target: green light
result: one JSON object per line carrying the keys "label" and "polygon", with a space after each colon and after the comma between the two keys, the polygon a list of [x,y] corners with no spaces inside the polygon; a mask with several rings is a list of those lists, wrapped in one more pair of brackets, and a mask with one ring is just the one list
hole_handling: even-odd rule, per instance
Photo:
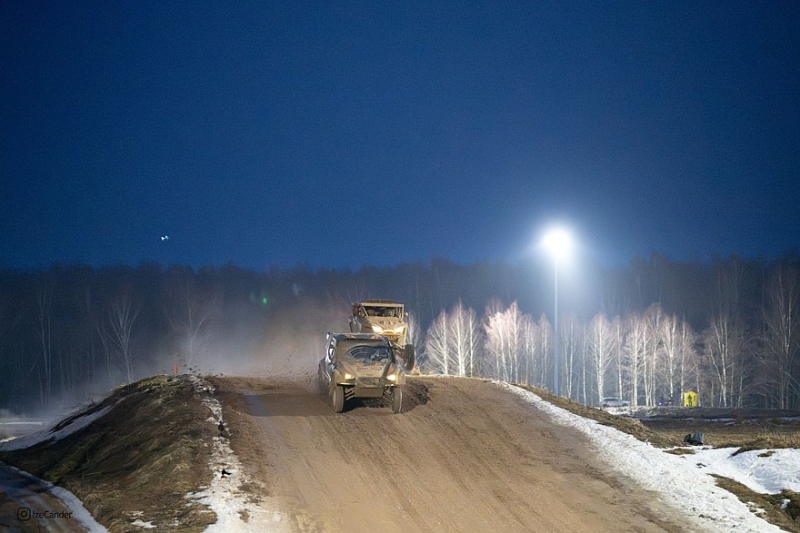
{"label": "green light", "polygon": [[265,305],[269,302],[268,301],[267,297],[263,297],[262,300],[262,304]]}

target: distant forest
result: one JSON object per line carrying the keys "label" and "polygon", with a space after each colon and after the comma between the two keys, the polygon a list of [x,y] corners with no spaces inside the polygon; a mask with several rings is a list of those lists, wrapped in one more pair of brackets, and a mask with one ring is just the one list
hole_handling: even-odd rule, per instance
{"label": "distant forest", "polygon": [[[65,409],[106,393],[111,388],[155,373],[224,372],[314,378],[326,331],[346,331],[351,302],[367,298],[385,298],[405,302],[421,372],[486,377],[553,388],[553,344],[554,274],[551,266],[534,262],[459,265],[439,258],[429,262],[347,270],[312,270],[306,267],[258,272],[233,266],[192,268],[151,264],[132,267],[53,266],[46,270],[0,269],[0,409],[23,412]],[[625,268],[606,268],[591,264],[558,272],[560,393],[582,403],[597,404],[603,396],[617,396],[639,406],[679,402],[684,392],[697,391],[702,405],[800,409],[800,256],[790,253],[777,260],[726,258],[704,264],[675,262],[659,255],[634,259]]]}

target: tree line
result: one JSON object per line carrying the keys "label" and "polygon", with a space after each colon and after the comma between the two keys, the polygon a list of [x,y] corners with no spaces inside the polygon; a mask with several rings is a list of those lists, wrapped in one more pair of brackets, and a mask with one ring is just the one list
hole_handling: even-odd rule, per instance
{"label": "tree line", "polygon": [[[486,377],[553,388],[553,274],[546,262],[532,259],[514,265],[502,262],[461,265],[437,258],[430,262],[336,270],[314,270],[304,267],[255,271],[231,265],[194,268],[151,264],[97,268],[81,265],[55,265],[45,270],[2,269],[0,278],[0,407],[19,410],[68,404],[156,372],[205,371],[207,362],[245,354],[258,363],[277,357],[296,358],[302,366],[312,366],[326,331],[346,331],[349,303],[366,298],[389,298],[405,302],[422,372]],[[571,274],[559,275],[559,378],[561,394],[590,405],[605,396],[618,396],[638,405],[678,402],[685,391],[697,391],[702,405],[800,409],[800,259],[793,253],[775,260],[723,258],[708,264],[677,262],[656,254],[615,269],[585,262]],[[287,336],[305,341],[286,344]]]}

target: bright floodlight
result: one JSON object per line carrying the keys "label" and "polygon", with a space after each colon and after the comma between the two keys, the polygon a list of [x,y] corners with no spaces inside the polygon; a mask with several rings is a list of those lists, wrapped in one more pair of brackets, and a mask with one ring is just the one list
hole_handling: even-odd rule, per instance
{"label": "bright floodlight", "polygon": [[542,241],[543,246],[556,261],[560,261],[568,256],[573,247],[573,240],[571,235],[565,228],[554,228],[546,233]]}

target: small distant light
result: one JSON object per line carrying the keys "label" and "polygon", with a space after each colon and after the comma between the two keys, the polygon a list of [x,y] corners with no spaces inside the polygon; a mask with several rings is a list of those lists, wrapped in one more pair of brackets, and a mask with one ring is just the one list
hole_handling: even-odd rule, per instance
{"label": "small distant light", "polygon": [[263,305],[267,305],[268,301],[268,298],[267,297],[263,297],[262,299],[262,303]]}
{"label": "small distant light", "polygon": [[169,240],[169,236],[167,235],[163,235],[165,236],[161,236],[161,241],[164,241]]}

